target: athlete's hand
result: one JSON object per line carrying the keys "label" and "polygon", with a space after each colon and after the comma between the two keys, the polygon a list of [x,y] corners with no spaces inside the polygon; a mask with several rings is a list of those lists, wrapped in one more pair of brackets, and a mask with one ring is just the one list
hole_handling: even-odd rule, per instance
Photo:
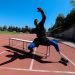
{"label": "athlete's hand", "polygon": [[37,8],[38,12],[39,12],[43,11],[42,8]]}

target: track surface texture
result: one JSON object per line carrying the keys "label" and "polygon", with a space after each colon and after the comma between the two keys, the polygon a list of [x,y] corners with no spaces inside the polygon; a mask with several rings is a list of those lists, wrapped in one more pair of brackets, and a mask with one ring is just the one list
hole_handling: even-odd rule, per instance
{"label": "track surface texture", "polygon": [[[9,38],[17,38],[27,40],[33,41],[36,36],[35,34],[20,34],[10,35],[6,35],[0,34],[0,75],[75,75],[75,48],[73,48],[61,43],[59,43],[59,45],[61,52],[62,56],[69,60],[69,62],[66,67],[64,64],[57,62],[61,59],[60,58],[59,54],[58,54],[53,46],[50,46],[50,56],[45,59],[45,57],[44,59],[46,53],[47,47],[45,46],[41,46],[41,45],[37,48],[35,48],[33,54],[29,54],[28,52],[29,52],[28,48],[26,51],[26,44],[24,44],[25,49],[23,51],[22,46],[23,46],[22,42],[17,41],[13,41],[13,46],[9,47]],[[50,38],[52,39],[51,36]]]}

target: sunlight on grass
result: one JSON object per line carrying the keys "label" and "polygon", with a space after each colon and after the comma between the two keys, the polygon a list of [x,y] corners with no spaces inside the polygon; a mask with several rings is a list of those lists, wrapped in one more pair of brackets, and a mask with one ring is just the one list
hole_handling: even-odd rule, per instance
{"label": "sunlight on grass", "polygon": [[0,34],[20,34],[20,32],[17,32],[13,31],[15,32],[4,31],[0,31]]}

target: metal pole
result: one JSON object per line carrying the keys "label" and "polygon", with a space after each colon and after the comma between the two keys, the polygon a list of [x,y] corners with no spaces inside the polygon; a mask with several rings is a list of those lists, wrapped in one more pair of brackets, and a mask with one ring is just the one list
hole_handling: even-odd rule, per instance
{"label": "metal pole", "polygon": [[24,49],[24,40],[23,42],[23,51]]}
{"label": "metal pole", "polygon": [[10,37],[9,39],[9,47],[10,45]]}

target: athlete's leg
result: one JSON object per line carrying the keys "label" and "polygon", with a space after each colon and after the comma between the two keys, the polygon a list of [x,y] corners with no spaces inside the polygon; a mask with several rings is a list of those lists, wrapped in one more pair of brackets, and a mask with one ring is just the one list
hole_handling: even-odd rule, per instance
{"label": "athlete's leg", "polygon": [[51,46],[52,45],[53,45],[58,53],[59,53],[60,57],[60,58],[59,62],[67,66],[67,64],[69,61],[61,55],[60,50],[58,45],[58,41],[54,39],[55,40],[51,40],[49,41]]}
{"label": "athlete's leg", "polygon": [[60,53],[60,48],[59,50],[58,41],[54,39],[49,41],[51,46],[52,45],[53,45],[58,53],[59,53],[60,56],[62,57]]}
{"label": "athlete's leg", "polygon": [[28,47],[28,49],[31,51],[28,53],[32,53],[33,52],[33,48],[37,47],[36,46],[34,42],[32,42]]}
{"label": "athlete's leg", "polygon": [[59,51],[59,49],[58,42],[54,40],[51,40],[49,41],[51,46],[52,44],[55,48],[58,53]]}

